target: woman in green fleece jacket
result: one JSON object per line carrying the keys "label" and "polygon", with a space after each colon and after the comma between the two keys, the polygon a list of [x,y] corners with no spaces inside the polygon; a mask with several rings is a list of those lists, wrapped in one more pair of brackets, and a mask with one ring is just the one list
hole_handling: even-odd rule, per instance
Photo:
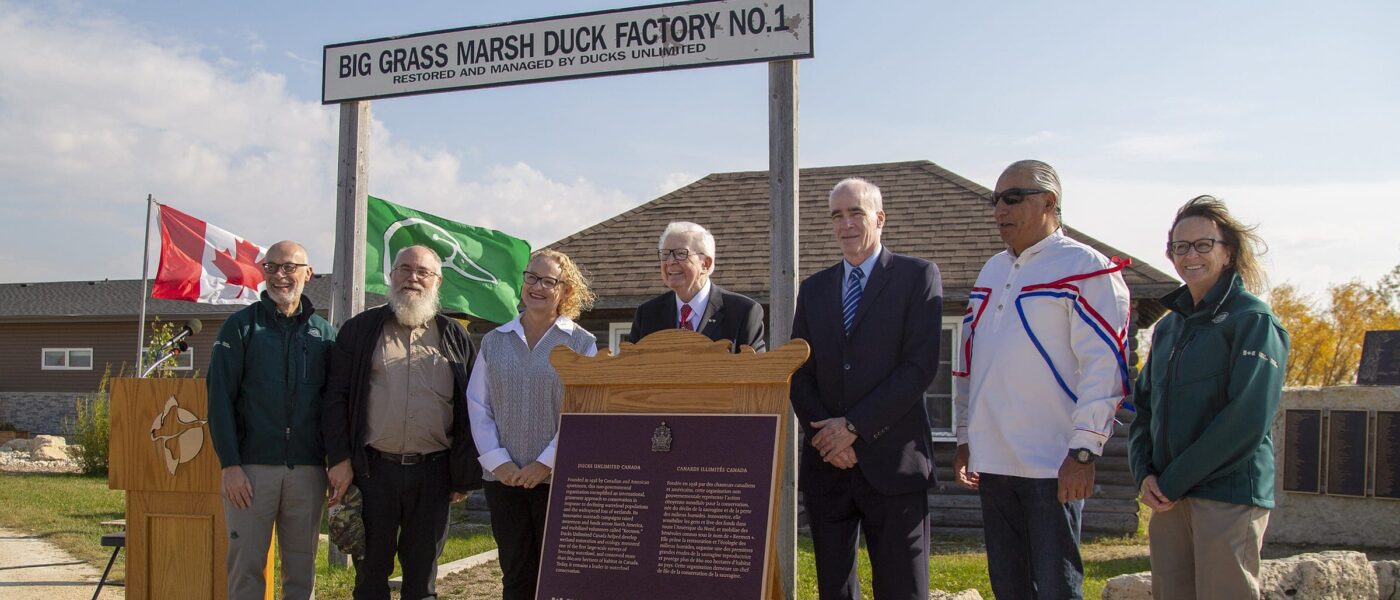
{"label": "woman in green fleece jacket", "polygon": [[1135,402],[1137,414],[1130,431],[1130,462],[1144,503],[1153,510],[1149,528],[1154,599],[1259,597],[1260,548],[1273,500],[1275,466],[1271,428],[1281,396],[1289,342],[1288,335],[1268,306],[1249,290],[1262,290],[1264,277],[1256,259],[1263,240],[1231,215],[1223,203],[1209,195],[1190,200],[1178,211],[1169,234],[1167,254],[1185,285],[1161,299],[1170,312],[1155,327],[1149,359],[1137,382]]}

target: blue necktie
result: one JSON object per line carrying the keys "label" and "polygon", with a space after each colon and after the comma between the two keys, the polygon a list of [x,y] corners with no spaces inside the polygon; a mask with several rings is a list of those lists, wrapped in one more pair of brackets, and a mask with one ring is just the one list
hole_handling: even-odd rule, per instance
{"label": "blue necktie", "polygon": [[854,321],[863,290],[861,283],[865,273],[857,266],[850,273],[846,290],[843,301],[843,319],[845,332],[849,334]]}

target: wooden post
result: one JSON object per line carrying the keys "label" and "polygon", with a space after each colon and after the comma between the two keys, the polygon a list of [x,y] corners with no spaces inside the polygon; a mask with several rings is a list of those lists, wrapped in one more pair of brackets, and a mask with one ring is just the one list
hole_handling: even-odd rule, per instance
{"label": "wooden post", "polygon": [[[337,189],[336,231],[333,270],[334,289],[330,311],[330,320],[337,328],[364,309],[366,215],[367,207],[367,155],[370,120],[370,103],[366,101],[341,102],[340,113]],[[348,567],[348,558],[333,544],[329,544],[328,562],[331,567]]]}
{"label": "wooden post", "polygon": [[[799,186],[797,153],[798,119],[797,61],[770,61],[769,82],[770,165],[769,169],[771,246],[770,251],[770,333],[769,348],[783,347],[790,339],[795,308],[798,277],[799,205]],[[791,600],[795,597],[796,528],[796,485],[797,425],[794,417],[788,419],[783,441],[785,464],[781,486],[777,539],[782,597]]]}
{"label": "wooden post", "polygon": [[340,110],[335,251],[333,268],[334,290],[331,307],[331,322],[338,327],[351,317],[364,309],[366,211],[368,190],[367,177],[367,156],[370,121],[370,101],[342,102]]}

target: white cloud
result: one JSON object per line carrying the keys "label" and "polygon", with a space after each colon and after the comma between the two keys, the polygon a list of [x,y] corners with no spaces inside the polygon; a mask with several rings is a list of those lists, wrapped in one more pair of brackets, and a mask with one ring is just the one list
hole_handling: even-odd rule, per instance
{"label": "white cloud", "polygon": [[1131,136],[1109,144],[1110,149],[1136,159],[1174,161],[1198,161],[1216,157],[1218,153],[1216,146],[1224,137],[1218,133],[1212,132],[1188,132],[1182,133],[1147,134]]}
{"label": "white cloud", "polygon": [[700,178],[690,173],[682,172],[672,172],[667,174],[663,177],[661,182],[656,188],[657,196],[668,194],[694,182]]}
{"label": "white cloud", "polygon": [[[185,41],[156,38],[122,21],[65,14],[53,17],[27,8],[0,5],[0,140],[0,176],[8,194],[0,205],[0,221],[15,226],[0,242],[0,282],[127,277],[138,275],[146,195],[264,245],[289,237],[306,243],[319,272],[329,272],[333,250],[338,110],[289,93],[284,76],[230,61],[222,53]],[[373,123],[369,166],[371,193],[451,218],[507,231],[539,246],[626,209],[637,201],[583,179],[560,183],[526,164],[488,166],[483,174],[465,173],[457,154],[399,143],[381,123]]]}

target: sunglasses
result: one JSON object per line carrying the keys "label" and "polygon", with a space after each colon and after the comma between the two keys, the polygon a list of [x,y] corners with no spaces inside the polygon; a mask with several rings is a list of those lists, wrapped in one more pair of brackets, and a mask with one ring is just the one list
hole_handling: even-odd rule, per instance
{"label": "sunglasses", "polygon": [[1048,190],[1020,188],[1010,188],[999,192],[994,193],[991,200],[992,206],[996,206],[997,202],[1002,202],[1009,206],[1014,206],[1024,201],[1027,197],[1039,194],[1050,193]]}

